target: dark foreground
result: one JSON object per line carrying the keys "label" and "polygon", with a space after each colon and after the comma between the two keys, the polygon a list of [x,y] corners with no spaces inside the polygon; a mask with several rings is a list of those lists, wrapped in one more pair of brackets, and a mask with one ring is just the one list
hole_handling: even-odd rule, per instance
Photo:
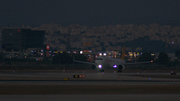
{"label": "dark foreground", "polygon": [[0,85],[0,95],[48,95],[65,94],[180,94],[180,86],[178,85],[13,85],[9,84],[7,85]]}
{"label": "dark foreground", "polygon": [[63,94],[61,95],[0,95],[0,101],[180,101],[180,94],[80,94],[76,95],[70,94],[65,95]]}

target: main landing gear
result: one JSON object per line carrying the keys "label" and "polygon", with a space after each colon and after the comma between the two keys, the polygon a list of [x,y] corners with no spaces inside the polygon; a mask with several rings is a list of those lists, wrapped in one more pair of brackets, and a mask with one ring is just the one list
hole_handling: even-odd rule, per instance
{"label": "main landing gear", "polygon": [[102,69],[98,71],[103,72],[105,71]]}

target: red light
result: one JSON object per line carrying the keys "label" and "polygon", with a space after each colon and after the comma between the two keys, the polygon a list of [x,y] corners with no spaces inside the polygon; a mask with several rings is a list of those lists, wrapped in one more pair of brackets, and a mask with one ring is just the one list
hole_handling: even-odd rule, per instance
{"label": "red light", "polygon": [[50,48],[50,46],[48,45],[46,45],[46,50],[49,50]]}

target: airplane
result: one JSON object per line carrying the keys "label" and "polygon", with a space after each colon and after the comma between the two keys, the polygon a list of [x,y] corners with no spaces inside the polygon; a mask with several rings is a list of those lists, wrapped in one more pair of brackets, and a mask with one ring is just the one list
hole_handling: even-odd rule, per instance
{"label": "airplane", "polygon": [[92,65],[91,68],[94,69],[101,71],[99,72],[104,72],[105,69],[109,69],[118,70],[118,72],[123,72],[121,71],[125,69],[125,65],[136,64],[149,63],[153,62],[151,61],[139,62],[127,63],[126,62],[124,59],[125,49],[125,45],[123,48],[122,54],[120,59],[105,57],[98,57],[95,59],[95,63],[90,62],[86,62],[74,60],[76,62],[88,64]]}

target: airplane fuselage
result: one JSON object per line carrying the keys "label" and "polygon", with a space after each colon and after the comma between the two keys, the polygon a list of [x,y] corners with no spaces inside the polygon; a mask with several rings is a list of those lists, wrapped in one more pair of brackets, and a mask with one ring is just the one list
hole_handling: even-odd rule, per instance
{"label": "airplane fuselage", "polygon": [[97,67],[98,71],[100,69],[118,69],[119,64],[120,65],[124,65],[125,61],[120,59],[105,57],[98,57],[95,61],[96,65],[97,63]]}

